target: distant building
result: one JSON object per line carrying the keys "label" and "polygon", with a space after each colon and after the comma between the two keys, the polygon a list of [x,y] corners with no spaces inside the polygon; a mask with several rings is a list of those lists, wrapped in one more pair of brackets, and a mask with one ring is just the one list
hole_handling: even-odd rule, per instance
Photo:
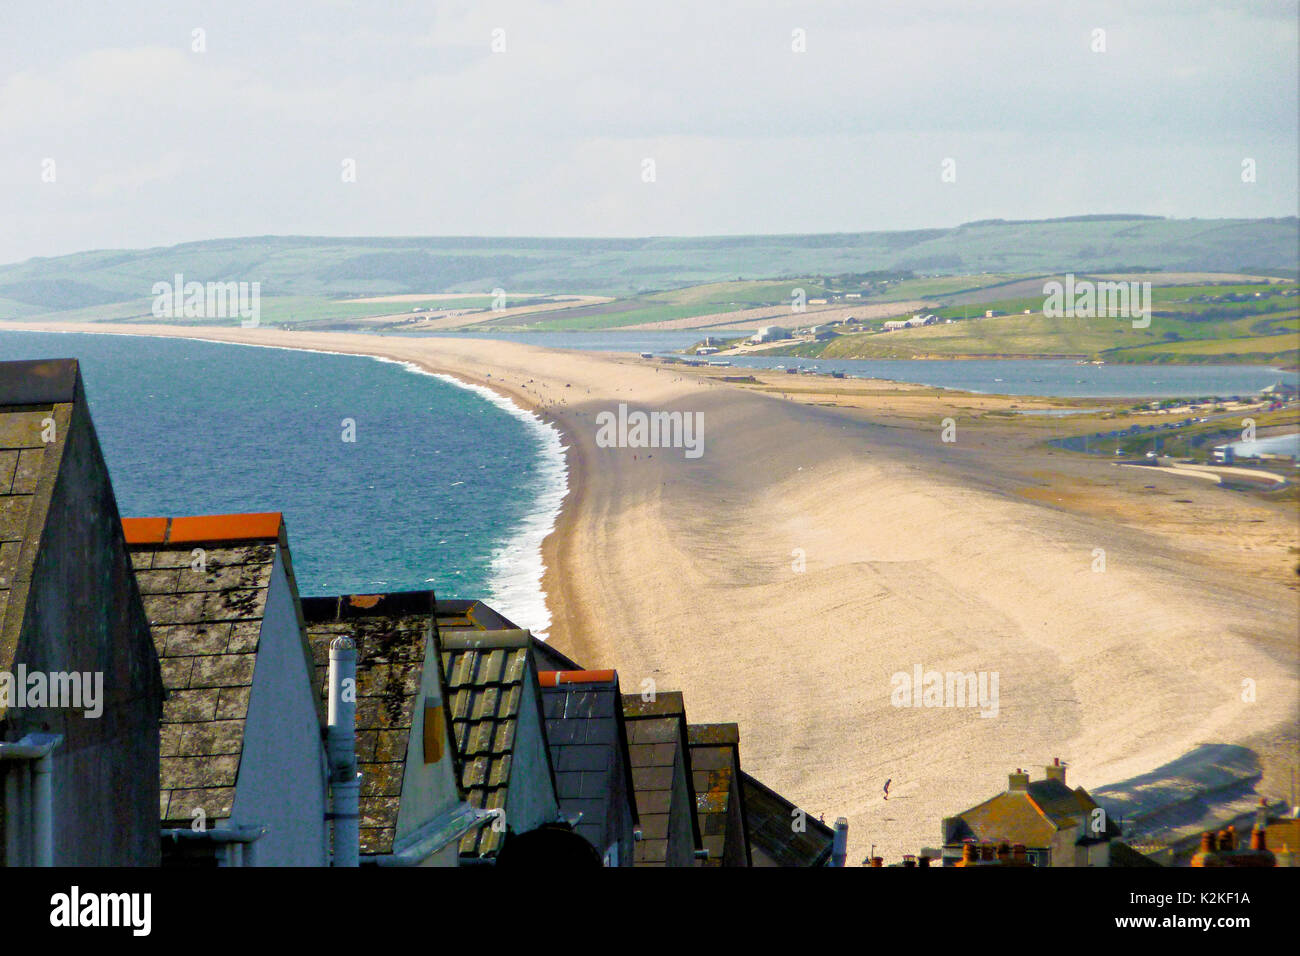
{"label": "distant building", "polygon": [[931,313],[926,315],[915,315],[908,319],[890,320],[883,323],[882,327],[883,331],[892,331],[938,324],[941,320]]}
{"label": "distant building", "polygon": [[1110,866],[1110,842],[1119,835],[1119,829],[1082,787],[1071,790],[1065,783],[1066,769],[1058,760],[1046,768],[1046,779],[1031,782],[1027,771],[1018,770],[1009,775],[1009,784],[1005,792],[942,822],[943,865],[955,864],[970,847],[1023,846],[1029,865],[1057,867]]}
{"label": "distant building", "polygon": [[1271,400],[1290,400],[1296,398],[1299,390],[1293,385],[1283,380],[1278,380],[1277,382],[1262,389],[1259,395],[1263,398]]}
{"label": "distant building", "polygon": [[68,359],[0,363],[0,801],[0,857],[7,866],[157,866],[159,859],[158,810],[159,726],[164,690],[153,641],[131,567],[115,497],[91,417],[78,362]]}
{"label": "distant building", "polygon": [[820,341],[828,340],[834,338],[837,334],[834,329],[827,325],[813,327],[810,331],[815,340]]}
{"label": "distant building", "polygon": [[325,717],[313,685],[314,675],[284,523],[279,513],[123,519],[123,527],[168,693],[160,729],[159,817],[163,834],[163,865],[327,866],[327,771],[321,732]]}
{"label": "distant building", "polygon": [[710,346],[704,346],[696,349],[694,354],[701,356],[711,355],[715,354],[720,350],[716,347]]}
{"label": "distant building", "polygon": [[751,343],[759,344],[782,340],[791,337],[790,333],[787,329],[777,326],[768,326],[759,329],[750,339]]}

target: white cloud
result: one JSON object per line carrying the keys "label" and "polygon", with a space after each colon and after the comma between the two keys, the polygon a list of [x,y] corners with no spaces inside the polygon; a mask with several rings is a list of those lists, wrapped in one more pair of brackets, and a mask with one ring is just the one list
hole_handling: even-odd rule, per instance
{"label": "white cloud", "polygon": [[[316,5],[246,0],[145,16],[141,5],[125,0],[110,11],[20,17],[0,37],[0,90],[0,201],[9,229],[0,239],[0,260],[107,245],[144,245],[243,233],[635,234],[818,231],[925,227],[990,216],[1025,218],[1107,210],[1196,215],[1295,214],[1294,177],[1263,176],[1250,192],[1217,173],[1250,154],[1268,171],[1297,166],[1296,4],[1012,2],[980,6],[936,0],[864,5],[858,2],[593,4],[586,0]],[[938,189],[938,162],[950,154],[961,161],[958,189]],[[39,182],[38,162],[49,155],[61,164],[57,188]],[[642,185],[637,164],[645,154],[657,157],[660,181]],[[359,182],[346,187],[337,175],[344,156],[358,160]],[[190,29],[207,30],[208,53],[189,52]],[[1090,30],[1107,29],[1107,53],[1089,51]],[[807,30],[807,53],[790,51],[791,29]],[[491,53],[492,29],[505,29],[507,52]]]}

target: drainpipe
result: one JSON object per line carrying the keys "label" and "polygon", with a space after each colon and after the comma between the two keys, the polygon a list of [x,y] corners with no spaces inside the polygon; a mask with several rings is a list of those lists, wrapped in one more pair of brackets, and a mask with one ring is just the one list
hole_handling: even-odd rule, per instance
{"label": "drainpipe", "polygon": [[[0,760],[24,760],[22,781],[14,781],[11,774],[6,774],[6,816],[17,817],[18,793],[22,790],[29,799],[20,801],[29,808],[32,837],[32,866],[53,867],[53,841],[52,752],[63,740],[62,736],[43,733],[26,734],[19,742],[0,742]],[[13,865],[17,865],[18,840],[11,836],[6,842],[6,859]]]}
{"label": "drainpipe", "polygon": [[848,821],[846,817],[839,817],[836,821],[834,831],[831,862],[831,866],[841,868],[845,866],[847,853]]}
{"label": "drainpipe", "polygon": [[333,811],[330,815],[333,822],[333,867],[359,867],[359,795],[360,783],[355,752],[356,651],[354,643],[346,637],[339,637],[332,642],[330,648],[327,753],[330,769]]}

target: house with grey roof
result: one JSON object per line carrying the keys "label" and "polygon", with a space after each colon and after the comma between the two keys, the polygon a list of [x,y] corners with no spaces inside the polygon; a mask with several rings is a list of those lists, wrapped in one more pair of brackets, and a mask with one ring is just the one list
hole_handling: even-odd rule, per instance
{"label": "house with grey roof", "polygon": [[355,756],[361,777],[359,833],[361,865],[458,866],[462,839],[474,841],[479,830],[496,822],[487,814],[479,813],[466,800],[459,780],[461,763],[452,733],[453,709],[460,699],[445,678],[435,622],[436,599],[431,591],[303,599],[302,606],[316,669],[315,688],[323,699],[327,691],[330,645],[339,637],[350,639],[356,650],[355,706]]}
{"label": "house with grey roof", "polygon": [[547,742],[538,674],[531,651],[534,639],[527,630],[470,630],[439,631],[439,641],[449,694],[449,708],[462,786],[472,807],[493,814],[492,824],[465,834],[459,847],[463,863],[493,862],[510,834],[520,835],[561,821],[553,764]]}
{"label": "house with grey roof", "polygon": [[125,543],[114,493],[92,420],[78,363],[70,359],[0,363],[0,851],[5,865],[150,866],[159,861],[157,802],[159,723],[164,692],[157,659]]}
{"label": "house with grey roof", "polygon": [[163,829],[163,866],[322,866],[327,864],[327,772],[321,732],[322,717],[284,522],[279,513],[124,519],[123,525],[168,694],[161,723],[158,815]]}
{"label": "house with grey roof", "polygon": [[561,813],[579,835],[589,840],[606,866],[633,866],[638,819],[634,786],[617,672],[610,670],[552,670],[539,673],[547,738],[554,769]]}
{"label": "house with grey roof", "polygon": [[707,856],[701,863],[705,866],[743,867],[752,865],[749,831],[740,772],[738,724],[733,723],[688,725],[688,736],[694,779],[699,826]]}
{"label": "house with grey roof", "polygon": [[629,755],[642,838],[636,845],[634,865],[657,867],[692,867],[703,848],[696,808],[696,798],[686,719],[682,693],[674,691],[660,691],[653,694],[624,694],[622,704],[629,745]]}

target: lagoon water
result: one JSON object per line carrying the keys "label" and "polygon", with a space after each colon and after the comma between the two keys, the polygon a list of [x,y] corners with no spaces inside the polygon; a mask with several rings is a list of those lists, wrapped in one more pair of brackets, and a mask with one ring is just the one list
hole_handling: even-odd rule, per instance
{"label": "lagoon water", "polygon": [[1237,458],[1251,458],[1263,455],[1279,455],[1300,458],[1300,433],[1289,433],[1260,438],[1252,442],[1241,441],[1228,444]]}
{"label": "lagoon water", "polygon": [[[284,512],[299,587],[305,596],[433,589],[442,597],[482,598],[521,626],[544,632],[549,622],[540,588],[540,543],[551,528],[566,486],[558,432],[486,390],[476,390],[394,363],[359,357],[147,337],[0,331],[0,360],[67,357],[80,359],[92,414],[123,517],[267,511]],[[355,442],[344,441],[344,419],[355,420]]]}
{"label": "lagoon water", "polygon": [[[1296,373],[1263,366],[1243,365],[1161,366],[1147,365],[1077,365],[1074,360],[991,359],[985,360],[844,360],[773,355],[726,357],[734,367],[750,369],[796,368],[843,372],[846,376],[872,378],[991,394],[1086,398],[1128,398],[1223,397],[1252,394],[1281,379],[1297,384]],[[448,337],[473,337],[504,340],[558,348],[671,355],[700,341],[706,333],[701,330],[614,332],[501,332],[439,333]]]}

